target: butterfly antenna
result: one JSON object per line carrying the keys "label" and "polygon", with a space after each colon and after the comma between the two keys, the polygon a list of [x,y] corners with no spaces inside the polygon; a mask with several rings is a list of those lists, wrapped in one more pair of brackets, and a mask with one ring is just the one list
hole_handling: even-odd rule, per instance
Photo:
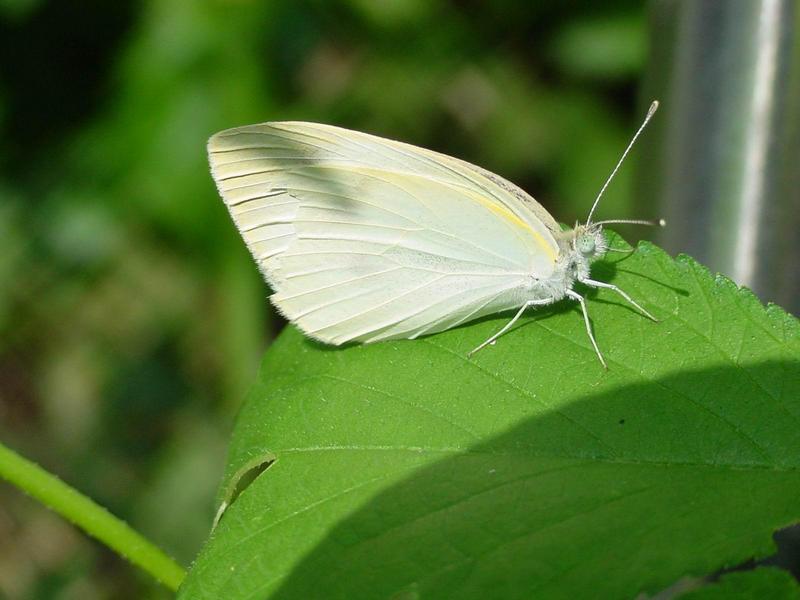
{"label": "butterfly antenna", "polygon": [[629,219],[620,219],[606,220],[595,222],[594,225],[619,224],[628,224],[639,225],[656,226],[665,227],[667,222],[663,219],[653,220]]}
{"label": "butterfly antenna", "polygon": [[588,215],[586,223],[587,227],[591,223],[591,219],[596,208],[601,198],[611,181],[614,177],[634,144],[658,108],[659,103],[657,100],[652,102],[642,123],[636,132],[613,170],[602,187],[595,200]]}

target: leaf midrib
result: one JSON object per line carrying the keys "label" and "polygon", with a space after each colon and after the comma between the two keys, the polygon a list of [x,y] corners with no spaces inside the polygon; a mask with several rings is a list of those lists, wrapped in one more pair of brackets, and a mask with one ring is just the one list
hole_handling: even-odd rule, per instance
{"label": "leaf midrib", "polygon": [[280,458],[280,454],[324,452],[405,452],[418,454],[431,453],[458,455],[475,455],[539,459],[568,460],[578,463],[603,463],[615,465],[648,466],[667,468],[674,467],[718,468],[735,471],[772,471],[784,473],[800,472],[800,466],[781,466],[755,463],[751,464],[723,463],[692,461],[674,461],[640,460],[622,457],[608,457],[529,452],[495,451],[484,449],[449,447],[437,448],[406,446],[387,446],[373,445],[355,446],[337,445],[335,446],[316,446],[288,448],[273,450],[277,462]]}

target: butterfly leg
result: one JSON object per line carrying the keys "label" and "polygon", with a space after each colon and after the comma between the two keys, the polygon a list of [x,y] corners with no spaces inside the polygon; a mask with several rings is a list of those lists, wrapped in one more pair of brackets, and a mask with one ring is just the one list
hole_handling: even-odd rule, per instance
{"label": "butterfly leg", "polygon": [[468,353],[466,357],[470,358],[476,353],[488,345],[492,344],[501,336],[510,329],[521,316],[527,308],[531,306],[551,304],[553,301],[551,297],[546,299],[534,300],[526,301],[511,320],[502,328],[496,333]]}
{"label": "butterfly leg", "polygon": [[660,322],[654,316],[636,302],[625,292],[615,285],[589,279],[581,279],[580,281],[586,285],[592,287],[612,290],[620,295],[643,314],[655,322]]}
{"label": "butterfly leg", "polygon": [[609,369],[600,351],[593,334],[591,324],[589,318],[585,300],[581,295],[571,290],[567,290],[566,295],[573,299],[577,300],[580,304],[584,319],[587,333],[593,347],[601,363],[606,370]]}

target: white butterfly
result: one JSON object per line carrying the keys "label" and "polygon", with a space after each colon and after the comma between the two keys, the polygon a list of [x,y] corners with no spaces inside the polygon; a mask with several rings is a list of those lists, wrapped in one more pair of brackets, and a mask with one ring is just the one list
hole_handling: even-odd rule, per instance
{"label": "white butterfly", "polygon": [[507,180],[467,162],[415,146],[333,126],[303,122],[274,122],[231,129],[216,134],[207,143],[212,175],[240,233],[274,292],[271,299],[280,312],[310,337],[332,344],[408,338],[439,332],[492,313],[516,309],[516,314],[503,328],[468,354],[478,351],[506,332],[528,307],[547,305],[567,297],[580,302],[588,334],[602,365],[607,366],[592,334],[584,298],[573,290],[574,283],[613,290],[651,319],[651,315],[616,286],[590,279],[590,263],[607,252],[602,224],[617,222],[650,223],[642,221],[590,221],[596,205],[630,149],[658,106],[655,102],[596,199],[586,222],[566,232],[536,200]]}

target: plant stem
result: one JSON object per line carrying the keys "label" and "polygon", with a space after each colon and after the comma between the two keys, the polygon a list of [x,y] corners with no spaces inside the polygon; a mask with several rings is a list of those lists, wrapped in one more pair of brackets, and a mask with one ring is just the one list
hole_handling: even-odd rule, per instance
{"label": "plant stem", "polygon": [[0,443],[0,476],[45,505],[148,573],[171,590],[176,591],[185,575],[184,569],[160,549],[105,509],[33,462],[26,459]]}

